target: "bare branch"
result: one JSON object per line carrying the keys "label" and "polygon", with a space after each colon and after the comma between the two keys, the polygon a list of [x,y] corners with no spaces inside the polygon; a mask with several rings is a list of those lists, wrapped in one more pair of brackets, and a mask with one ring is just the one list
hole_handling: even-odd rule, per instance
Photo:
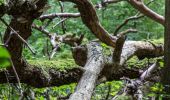
{"label": "bare branch", "polygon": [[57,24],[52,27],[54,29],[57,25],[61,24],[69,18],[64,18],[61,20],[57,23],[55,23]]}
{"label": "bare branch", "polygon": [[102,0],[101,3],[100,3],[96,5],[95,4],[95,8],[101,8],[106,7],[106,5],[114,3],[119,3],[117,2],[126,1],[124,0]]}
{"label": "bare branch", "polygon": [[142,74],[140,77],[141,81],[144,81],[150,77],[154,70],[155,71],[160,65],[158,60],[156,63],[155,63],[151,66],[143,73]]}
{"label": "bare branch", "polygon": [[[114,35],[117,35],[119,31],[123,28],[123,26],[127,25],[129,21],[136,20],[137,20],[144,17],[146,15],[141,15],[139,10],[136,14],[136,15],[130,17],[124,20],[124,22],[117,27],[114,32]],[[150,0],[152,1],[149,1],[146,5],[152,4],[151,3],[155,0]]]}
{"label": "bare branch", "polygon": [[[65,24],[65,20],[67,19],[63,18],[65,19],[61,18],[62,20],[61,19],[61,24],[63,32],[64,35],[66,30]],[[64,13],[64,4],[60,1],[59,0],[60,10],[61,8],[61,13]],[[57,27],[57,24],[56,25]]]}
{"label": "bare branch", "polygon": [[142,0],[128,0],[129,3],[135,8],[148,17],[157,22],[163,25],[164,27],[165,23],[165,18],[162,16],[158,14],[149,8],[144,4]]}
{"label": "bare branch", "polygon": [[139,32],[135,29],[128,29],[126,30],[121,32],[116,36],[122,36],[127,34],[128,33],[134,33]]}
{"label": "bare branch", "polygon": [[[76,18],[80,17],[80,13],[52,13],[54,14],[49,14],[40,16],[39,19],[43,21],[43,20],[48,19],[53,19],[57,17],[62,18]],[[117,3],[122,1],[126,1],[124,0],[104,0],[99,4],[95,5],[95,8],[101,8],[105,5],[113,3]]]}
{"label": "bare branch", "polygon": [[32,23],[32,27],[36,29],[37,30],[38,30],[43,33],[49,37],[51,37],[51,36],[50,32],[49,32],[41,27],[37,26],[39,25],[33,24]]}
{"label": "bare branch", "polygon": [[64,18],[75,18],[80,17],[80,13],[53,13],[55,14],[43,15],[38,18],[41,20],[49,19],[53,19],[57,17]]}
{"label": "bare branch", "polygon": [[126,19],[125,20],[122,24],[118,26],[114,32],[114,35],[116,35],[121,28],[126,25],[129,21],[134,20],[140,19],[141,18],[145,16],[141,15],[137,16],[139,15],[137,14],[134,16],[130,17]]}

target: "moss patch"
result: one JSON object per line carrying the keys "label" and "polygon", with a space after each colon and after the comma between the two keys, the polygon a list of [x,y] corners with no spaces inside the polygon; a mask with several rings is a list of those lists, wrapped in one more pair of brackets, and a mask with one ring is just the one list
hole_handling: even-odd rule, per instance
{"label": "moss patch", "polygon": [[158,39],[155,39],[150,41],[156,44],[163,44],[164,43],[164,39],[162,38]]}
{"label": "moss patch", "polygon": [[54,69],[62,70],[75,68],[77,66],[74,61],[73,59],[59,59],[57,60],[28,60],[28,61],[30,65],[42,68],[47,69],[56,68]]}

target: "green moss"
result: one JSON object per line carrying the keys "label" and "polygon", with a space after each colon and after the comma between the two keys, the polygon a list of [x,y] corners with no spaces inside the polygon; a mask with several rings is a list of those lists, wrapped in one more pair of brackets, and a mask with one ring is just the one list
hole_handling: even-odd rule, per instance
{"label": "green moss", "polygon": [[48,69],[53,68],[61,70],[70,69],[74,68],[76,65],[73,59],[60,59],[56,60],[28,60],[28,61],[30,65],[45,69]]}
{"label": "green moss", "polygon": [[163,44],[164,43],[164,39],[162,38],[158,39],[151,40],[152,43],[157,44]]}

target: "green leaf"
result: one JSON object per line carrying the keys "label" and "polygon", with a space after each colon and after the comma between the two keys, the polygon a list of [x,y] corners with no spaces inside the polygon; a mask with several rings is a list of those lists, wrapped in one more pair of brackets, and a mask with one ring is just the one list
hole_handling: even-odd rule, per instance
{"label": "green leaf", "polygon": [[10,55],[6,49],[7,48],[0,47],[0,58],[10,58]]}
{"label": "green leaf", "polygon": [[6,49],[7,48],[0,47],[0,68],[5,68],[9,66],[10,66],[10,62],[9,61],[10,55]]}

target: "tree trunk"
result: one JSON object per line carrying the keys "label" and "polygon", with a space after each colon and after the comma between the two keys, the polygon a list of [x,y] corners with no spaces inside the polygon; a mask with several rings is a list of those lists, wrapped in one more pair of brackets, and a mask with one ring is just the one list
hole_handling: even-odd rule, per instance
{"label": "tree trunk", "polygon": [[[165,48],[164,55],[165,55],[164,58],[165,62],[164,66],[164,70],[162,80],[163,86],[164,84],[165,93],[168,95],[170,95],[170,75],[169,77],[170,73],[169,75],[170,69],[170,0],[166,0],[166,2],[165,7],[166,5],[165,12],[165,36],[164,34],[165,38],[165,44],[164,48],[165,46],[164,50]],[[168,99],[168,97],[165,97],[164,100],[165,100],[169,100],[170,98]]]}

